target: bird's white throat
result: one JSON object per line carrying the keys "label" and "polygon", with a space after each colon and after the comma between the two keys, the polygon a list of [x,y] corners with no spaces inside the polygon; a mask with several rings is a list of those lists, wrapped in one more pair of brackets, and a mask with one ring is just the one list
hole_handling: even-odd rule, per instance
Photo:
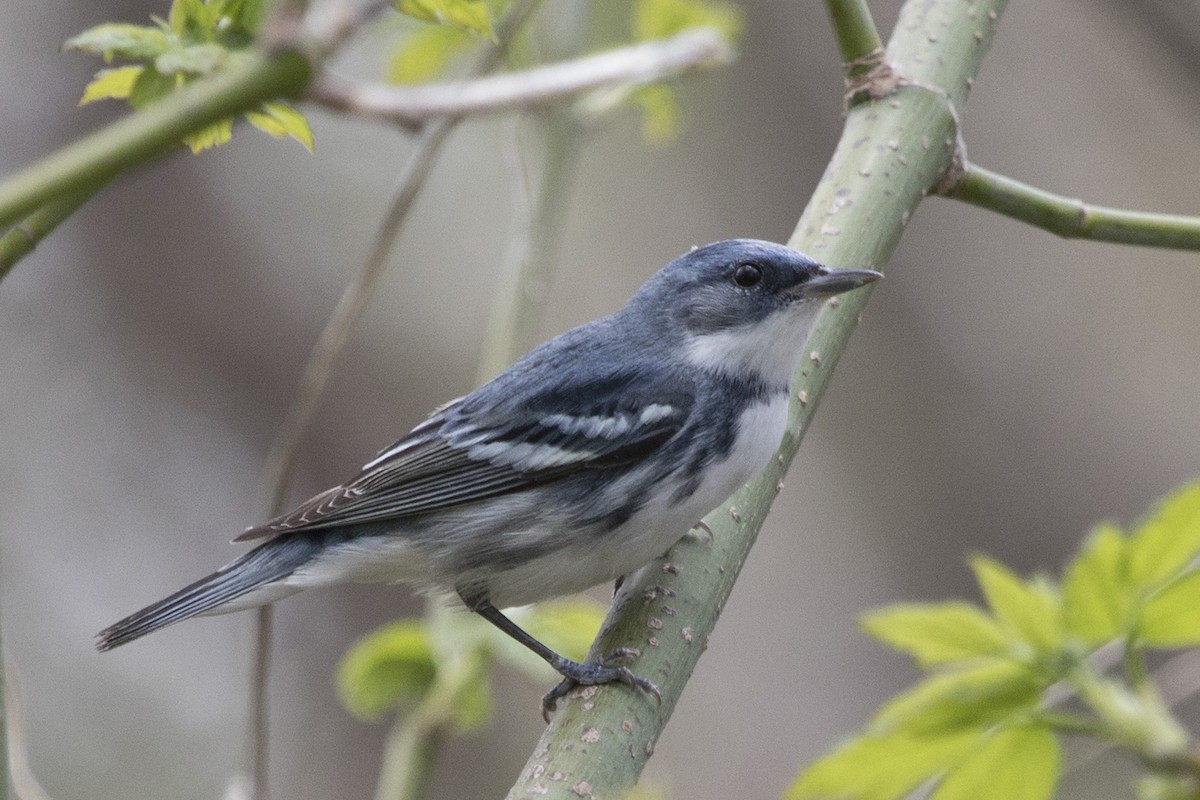
{"label": "bird's white throat", "polygon": [[728,330],[695,336],[688,349],[688,358],[693,365],[710,371],[737,374],[754,374],[769,385],[787,385],[798,366],[804,350],[804,346],[821,308],[821,303],[807,302],[775,313],[760,322]]}

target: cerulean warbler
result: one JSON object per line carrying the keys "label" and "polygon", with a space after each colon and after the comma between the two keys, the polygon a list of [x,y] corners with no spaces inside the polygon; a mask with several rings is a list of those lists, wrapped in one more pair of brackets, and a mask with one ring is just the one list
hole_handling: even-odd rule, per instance
{"label": "cerulean warbler", "polygon": [[831,270],[784,246],[757,240],[729,240],[692,250],[657,272],[619,312],[569,331],[537,347],[482,387],[446,405],[366,464],[354,478],[237,537],[266,540],[222,569],[101,631],[97,647],[108,650],[182,619],[260,606],[307,588],[353,581],[403,582],[427,589],[453,589],[465,604],[545,659],[565,680],[543,700],[546,712],[574,685],[621,681],[657,694],[653,684],[610,661],[595,664],[570,661],[530,636],[497,610],[578,591],[628,575],[662,553],[766,464],[784,434],[790,383],[823,300],[881,278],[871,270]]}

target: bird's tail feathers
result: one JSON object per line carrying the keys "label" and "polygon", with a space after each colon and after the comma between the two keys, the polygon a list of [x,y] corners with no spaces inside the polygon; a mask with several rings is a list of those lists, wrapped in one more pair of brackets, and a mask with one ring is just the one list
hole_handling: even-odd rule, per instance
{"label": "bird's tail feathers", "polygon": [[300,589],[278,583],[309,562],[321,549],[320,536],[293,535],[273,539],[250,551],[218,571],[119,621],[97,634],[97,650],[109,650],[184,619],[199,615],[232,611],[264,604],[281,598]]}

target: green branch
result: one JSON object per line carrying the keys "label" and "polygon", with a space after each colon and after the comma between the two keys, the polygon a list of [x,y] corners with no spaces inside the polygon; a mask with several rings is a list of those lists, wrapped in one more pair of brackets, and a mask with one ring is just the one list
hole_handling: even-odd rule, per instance
{"label": "green branch", "polygon": [[[589,657],[595,659],[620,647],[636,648],[640,654],[630,668],[657,683],[663,694],[661,706],[623,686],[590,687],[576,691],[548,727],[508,798],[576,800],[580,797],[620,797],[634,785],[695,666],[818,405],[870,293],[865,289],[830,303],[805,348],[808,355],[793,385],[796,394],[786,435],[775,460],[759,476],[704,520],[714,536],[690,536],[625,582]],[[990,44],[1004,0],[977,2],[967,14],[958,0],[923,0],[905,4],[887,53],[889,61],[912,66],[908,79],[929,86],[947,87],[945,95],[910,84],[883,101],[864,102],[849,111],[839,144],[788,244],[836,267],[877,267],[887,262],[915,208],[951,161],[957,126],[947,101],[962,109],[967,88]]]}
{"label": "green branch", "polygon": [[198,82],[146,109],[132,114],[72,144],[0,183],[0,227],[11,225],[49,201],[75,191],[81,186],[103,185],[121,171],[145,162],[178,145],[182,136],[271,99],[298,96],[308,83],[312,69],[308,60],[297,51],[284,51],[272,54],[257,53],[210,80]]}
{"label": "green branch", "polygon": [[1140,212],[1093,205],[1074,199],[1051,193],[970,164],[945,195],[990,210],[1067,238],[1077,238],[1115,243],[1200,251],[1200,217]]}
{"label": "green branch", "polygon": [[102,182],[91,186],[85,187],[78,191],[67,193],[48,202],[27,216],[0,238],[0,280],[4,279],[15,264],[35,249],[41,241],[103,186]]}
{"label": "green branch", "polygon": [[826,0],[826,5],[830,15],[842,61],[851,76],[870,67],[866,64],[855,64],[882,50],[883,45],[865,0]]}

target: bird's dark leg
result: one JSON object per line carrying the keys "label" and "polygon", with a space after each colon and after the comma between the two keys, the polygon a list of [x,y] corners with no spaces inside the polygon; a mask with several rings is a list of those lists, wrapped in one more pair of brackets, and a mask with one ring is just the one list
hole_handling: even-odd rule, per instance
{"label": "bird's dark leg", "polygon": [[463,597],[469,608],[542,658],[564,677],[558,685],[543,697],[542,704],[543,716],[547,722],[558,701],[577,685],[596,685],[614,682],[620,682],[640,689],[652,695],[661,703],[661,694],[655,684],[634,674],[626,667],[612,665],[617,661],[627,658],[635,654],[632,650],[623,647],[599,663],[583,663],[574,661],[559,654],[536,639],[510,620],[486,599],[473,602],[467,597]]}

